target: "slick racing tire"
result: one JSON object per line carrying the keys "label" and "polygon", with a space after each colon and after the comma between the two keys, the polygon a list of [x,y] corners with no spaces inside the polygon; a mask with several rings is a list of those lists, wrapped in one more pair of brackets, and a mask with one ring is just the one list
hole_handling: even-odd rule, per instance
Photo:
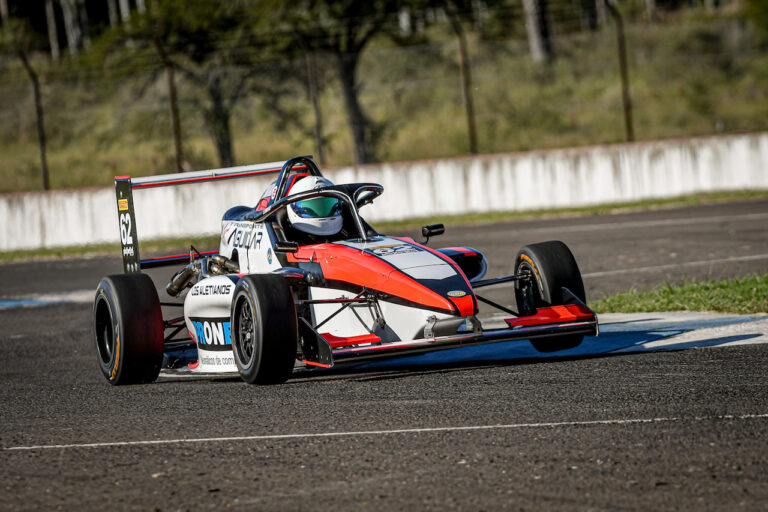
{"label": "slick racing tire", "polygon": [[292,373],[296,356],[298,334],[297,315],[293,294],[282,276],[276,275],[250,275],[240,279],[234,293],[231,312],[232,346],[236,365],[243,380],[252,384],[276,384],[286,381]]}
{"label": "slick racing tire", "polygon": [[147,274],[138,273],[107,276],[101,280],[97,289],[93,310],[94,339],[101,372],[110,384],[116,385],[154,382],[157,378],[163,361],[164,329],[160,303],[154,284]]}
{"label": "slick racing tire", "polygon": [[[574,302],[564,295],[562,288],[567,288],[582,302],[586,303],[583,281],[577,264],[571,252],[565,244],[559,241],[549,241],[525,246],[518,253],[515,263],[515,275],[529,275],[529,280],[516,281],[515,293],[518,310],[522,315],[532,314],[535,308],[567,304]],[[583,335],[563,335],[530,340],[535,349],[540,352],[551,352],[573,348],[579,345],[583,339]]]}

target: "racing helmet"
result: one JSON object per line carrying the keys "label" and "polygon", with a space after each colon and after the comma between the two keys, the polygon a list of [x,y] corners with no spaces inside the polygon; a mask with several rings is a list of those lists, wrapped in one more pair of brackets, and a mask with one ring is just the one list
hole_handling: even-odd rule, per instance
{"label": "racing helmet", "polygon": [[[292,203],[287,207],[288,220],[294,228],[313,235],[328,236],[336,234],[341,230],[343,222],[341,214],[341,204],[337,198],[323,196]],[[286,195],[290,195],[323,188],[333,186],[333,183],[322,177],[308,176],[298,180],[290,189]]]}

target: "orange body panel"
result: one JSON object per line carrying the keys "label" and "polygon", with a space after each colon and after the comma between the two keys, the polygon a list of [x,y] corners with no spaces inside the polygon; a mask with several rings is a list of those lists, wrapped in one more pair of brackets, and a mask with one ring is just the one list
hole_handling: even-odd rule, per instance
{"label": "orange body panel", "polygon": [[381,259],[358,249],[336,244],[325,243],[300,247],[297,253],[288,255],[288,262],[306,262],[313,261],[321,265],[325,279],[339,281],[367,287],[380,292],[402,298],[431,309],[440,310],[449,313],[457,311],[463,316],[472,315],[473,306],[468,308],[466,298],[472,305],[472,299],[470,295],[464,298],[452,300],[442,296],[411,278]]}
{"label": "orange body panel", "polygon": [[539,308],[536,314],[528,317],[524,317],[505,319],[505,322],[511,327],[540,325],[579,321],[587,321],[594,320],[595,316],[589,309],[582,305],[560,305],[562,306],[543,307]]}

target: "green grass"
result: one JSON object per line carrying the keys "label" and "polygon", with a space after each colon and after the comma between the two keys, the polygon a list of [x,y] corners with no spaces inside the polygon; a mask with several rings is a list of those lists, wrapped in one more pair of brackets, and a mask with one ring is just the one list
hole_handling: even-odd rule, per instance
{"label": "green grass", "polygon": [[[595,32],[563,33],[554,40],[558,58],[550,67],[531,63],[525,39],[485,40],[470,32],[470,51],[479,152],[490,153],[620,142],[624,139],[621,99],[613,24]],[[636,139],[645,140],[768,129],[768,53],[759,49],[748,26],[724,11],[715,17],[693,15],[683,20],[649,23],[628,14],[626,19],[631,88]],[[65,57],[54,67],[41,57],[37,62],[43,81],[51,187],[108,186],[116,173],[140,176],[171,172],[174,167],[164,80],[158,79],[138,95],[149,75],[93,78],[76,82],[73,77],[73,64]],[[430,44],[406,48],[395,47],[385,38],[375,39],[362,55],[359,74],[361,104],[378,129],[377,160],[386,161],[464,156],[468,147],[454,36],[447,27],[434,27]],[[313,115],[305,93],[298,84],[282,106],[293,115],[281,119],[263,105],[259,94],[247,97],[233,108],[232,128],[236,165],[278,160],[294,155],[315,153],[312,131]],[[11,60],[0,79],[0,193],[41,188],[32,101],[22,67]],[[341,94],[330,57],[318,57],[324,86],[320,99],[326,148],[325,167],[351,164],[352,146]],[[198,110],[190,100],[199,93],[180,77],[179,90],[185,158],[190,169],[218,167],[217,157]]]}
{"label": "green grass", "polygon": [[744,314],[768,313],[768,274],[762,274],[737,279],[708,282],[688,283],[680,285],[666,285],[653,291],[641,293],[634,291],[625,292],[590,303],[590,307],[598,313],[660,312],[667,311],[697,311]]}

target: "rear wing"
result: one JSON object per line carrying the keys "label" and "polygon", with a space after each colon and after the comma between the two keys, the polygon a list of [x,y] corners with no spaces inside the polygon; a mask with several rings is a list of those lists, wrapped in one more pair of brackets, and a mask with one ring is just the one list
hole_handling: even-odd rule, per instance
{"label": "rear wing", "polygon": [[[221,180],[238,179],[262,175],[280,173],[283,167],[292,160],[253,165],[183,173],[179,173],[133,178],[126,176],[115,176],[115,187],[123,266],[125,273],[138,273],[143,269],[176,264],[187,261],[190,255],[186,254],[164,256],[141,260],[140,255],[133,197],[133,191],[139,189],[182,185]],[[217,250],[196,254],[195,258],[218,253]],[[302,168],[296,165],[296,169]]]}

